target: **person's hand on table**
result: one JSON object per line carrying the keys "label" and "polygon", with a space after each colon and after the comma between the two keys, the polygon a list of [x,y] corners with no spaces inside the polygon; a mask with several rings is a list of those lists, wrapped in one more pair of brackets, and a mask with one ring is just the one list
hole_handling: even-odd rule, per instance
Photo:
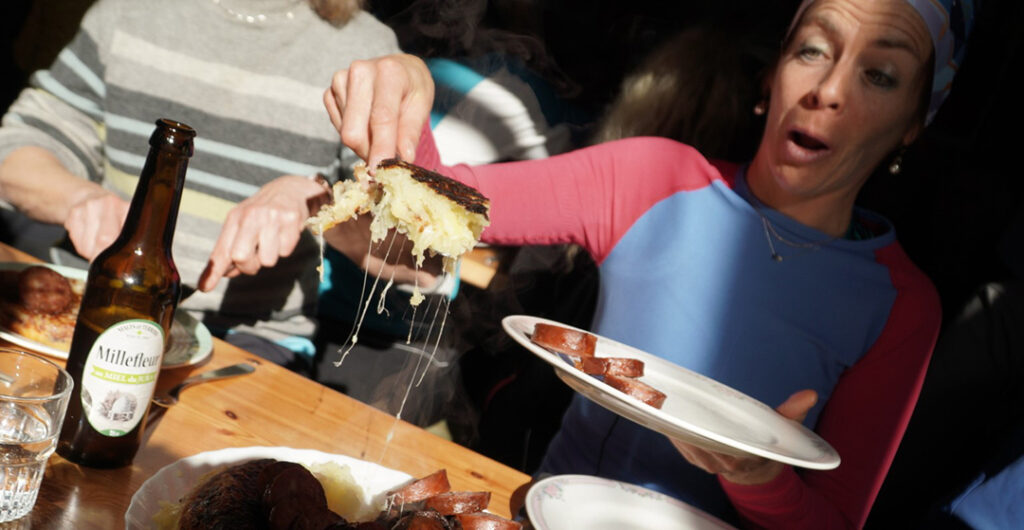
{"label": "person's hand on table", "polygon": [[235,206],[228,214],[207,265],[200,277],[198,288],[204,292],[214,289],[222,276],[230,278],[243,274],[255,275],[261,268],[274,266],[280,258],[290,255],[295,249],[308,217],[330,198],[330,191],[318,180],[296,175],[285,175],[266,184],[256,193]]}
{"label": "person's hand on table", "polygon": [[111,244],[119,234],[127,216],[130,203],[99,184],[68,170],[54,153],[44,148],[29,145],[15,148],[0,161],[0,198],[14,206],[26,216],[37,221],[63,226],[67,232],[68,238],[80,256],[90,261]]}
{"label": "person's hand on table", "polygon": [[[786,464],[756,456],[736,456],[710,451],[679,440],[670,438],[673,444],[688,462],[710,473],[719,475],[726,480],[737,484],[748,485],[762,484],[772,481],[784,468]],[[776,409],[782,416],[798,422],[802,421],[810,410],[817,402],[817,392],[809,389],[796,392]]]}
{"label": "person's hand on table", "polygon": [[112,192],[97,185],[89,184],[74,192],[63,225],[76,251],[84,258],[90,261],[111,244],[118,236],[126,219],[130,203]]}
{"label": "person's hand on table", "polygon": [[414,162],[416,150],[422,130],[429,117],[434,95],[434,84],[426,64],[419,58],[406,54],[397,54],[364,61],[355,61],[348,68],[336,72],[329,87],[324,93],[324,103],[332,123],[341,136],[342,142],[366,162],[371,175],[381,160],[397,156],[410,163]]}

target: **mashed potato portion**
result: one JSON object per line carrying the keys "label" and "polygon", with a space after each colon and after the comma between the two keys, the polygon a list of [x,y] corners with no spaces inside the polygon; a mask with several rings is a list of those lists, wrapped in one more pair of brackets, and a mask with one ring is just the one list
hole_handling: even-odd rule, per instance
{"label": "mashed potato portion", "polygon": [[160,509],[152,518],[154,526],[157,530],[177,530],[183,507],[182,503],[178,502],[174,502],[159,500]]}
{"label": "mashed potato portion", "polygon": [[348,466],[343,465],[330,461],[305,466],[319,480],[325,491],[329,509],[349,521],[360,522],[374,519],[383,510],[383,505],[374,505],[364,488],[357,483]]}

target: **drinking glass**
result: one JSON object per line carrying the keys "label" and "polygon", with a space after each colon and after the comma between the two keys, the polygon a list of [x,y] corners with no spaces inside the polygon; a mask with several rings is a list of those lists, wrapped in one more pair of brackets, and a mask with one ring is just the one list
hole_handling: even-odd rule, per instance
{"label": "drinking glass", "polygon": [[54,451],[73,383],[68,373],[54,362],[30,353],[0,347],[0,523],[18,519],[30,512],[35,503],[47,460]]}

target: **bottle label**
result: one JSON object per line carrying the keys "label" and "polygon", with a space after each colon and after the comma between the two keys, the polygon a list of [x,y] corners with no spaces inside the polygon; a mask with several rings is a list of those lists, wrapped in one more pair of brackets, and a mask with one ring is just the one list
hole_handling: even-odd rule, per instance
{"label": "bottle label", "polygon": [[120,437],[132,431],[144,417],[153,394],[162,361],[165,334],[159,325],[149,320],[132,319],[120,322],[109,327],[96,339],[91,348],[83,370],[81,396],[83,411],[89,423],[98,432],[109,437]]}

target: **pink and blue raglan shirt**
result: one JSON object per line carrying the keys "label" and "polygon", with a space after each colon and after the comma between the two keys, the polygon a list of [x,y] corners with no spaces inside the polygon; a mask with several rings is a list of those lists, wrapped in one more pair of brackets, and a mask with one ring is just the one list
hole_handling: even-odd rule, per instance
{"label": "pink and blue raglan shirt", "polygon": [[[663,138],[634,138],[607,143],[543,160],[470,167],[439,168],[428,137],[417,161],[475,187],[491,199],[491,225],[483,234],[486,243],[509,245],[575,243],[587,249],[600,267],[600,293],[592,331],[659,356],[720,381],[774,407],[801,389],[816,389],[820,401],[804,422],[836,448],[843,463],[832,471],[787,470],[769,484],[743,487],[722,481],[687,463],[664,436],[620,417],[576,395],[542,464],[542,472],[595,474],[656,489],[735,522],[736,516],[766,527],[862,527],[912,412],[940,324],[939,299],[931,282],[907,259],[887,219],[859,208],[855,215],[877,235],[860,241],[838,239],[810,249],[773,242],[784,260],[772,260],[761,218],[751,204],[743,167],[709,162],[691,147]],[[827,241],[830,237],[767,208],[764,213],[785,240],[805,242]]]}

